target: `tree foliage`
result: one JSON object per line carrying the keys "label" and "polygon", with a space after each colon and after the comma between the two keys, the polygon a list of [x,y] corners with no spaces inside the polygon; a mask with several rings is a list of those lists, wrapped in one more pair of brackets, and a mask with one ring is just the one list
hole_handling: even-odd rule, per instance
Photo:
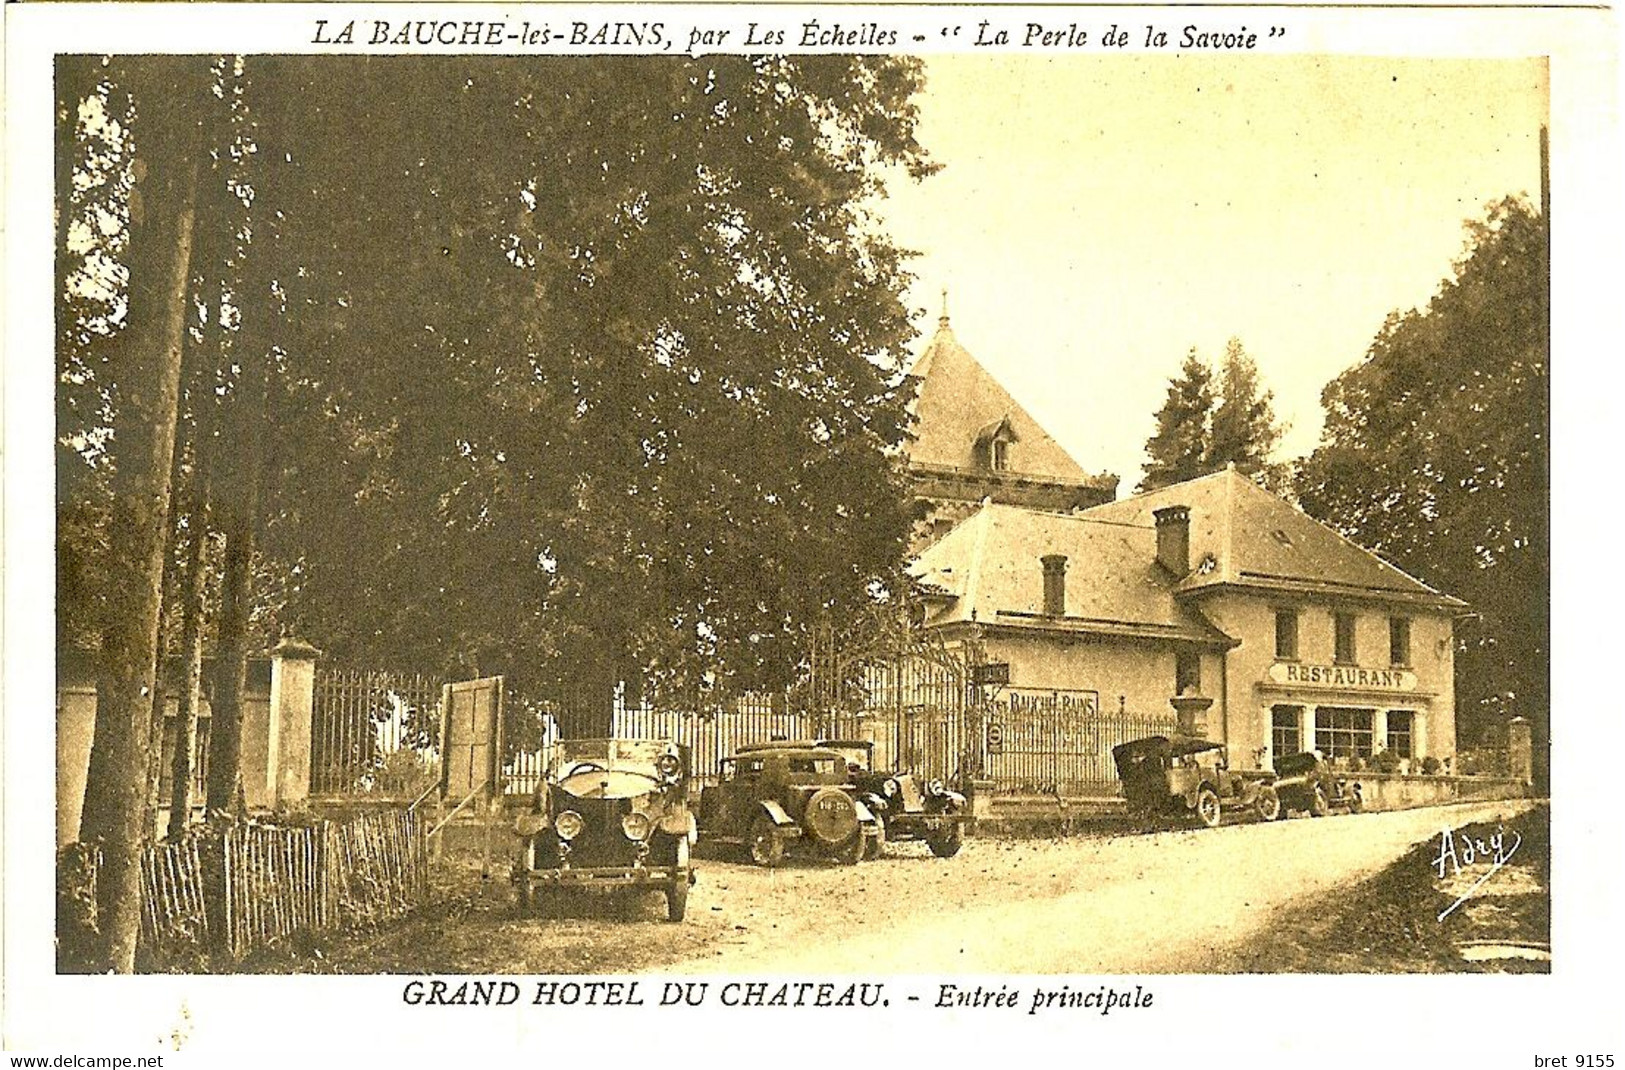
{"label": "tree foliage", "polygon": [[1476,615],[1458,624],[1458,734],[1463,744],[1479,741],[1488,728],[1517,713],[1529,718],[1543,737],[1549,691],[1548,238],[1544,217],[1522,199],[1510,198],[1490,206],[1482,219],[1468,221],[1465,251],[1426,308],[1389,315],[1363,361],[1331,382],[1321,395],[1326,417],[1322,443],[1303,465],[1297,483],[1303,508],[1425,581],[1470,602]]}
{"label": "tree foliage", "polygon": [[[259,60],[254,90],[275,97],[262,137],[271,158],[289,161],[266,187],[280,214],[274,246],[287,311],[278,332],[276,491],[267,549],[291,575],[280,617],[348,657],[533,676],[540,663],[655,665],[676,675],[785,673],[804,629],[818,614],[863,602],[871,585],[895,582],[908,528],[887,452],[900,441],[906,418],[897,374],[911,333],[898,295],[904,280],[900,254],[866,225],[880,163],[928,169],[912,133],[913,64],[892,59],[715,57],[704,60],[370,60],[336,81],[318,60]],[[339,116],[368,134],[366,154],[325,128],[321,116]]]}
{"label": "tree foliage", "polygon": [[1273,394],[1263,387],[1255,362],[1245,351],[1239,339],[1230,338],[1217,373],[1191,348],[1176,378],[1171,379],[1163,407],[1156,414],[1156,431],[1146,444],[1147,460],[1139,490],[1149,490],[1195,478],[1234,465],[1242,472],[1273,489],[1279,482],[1280,469],[1270,459],[1284,431],[1274,415]]}

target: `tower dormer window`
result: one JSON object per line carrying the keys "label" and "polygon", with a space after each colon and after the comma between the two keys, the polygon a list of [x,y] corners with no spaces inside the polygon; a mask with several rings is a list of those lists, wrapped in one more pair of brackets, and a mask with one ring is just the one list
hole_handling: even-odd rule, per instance
{"label": "tower dormer window", "polygon": [[974,442],[973,450],[978,463],[994,471],[1005,471],[1009,469],[1009,447],[1017,438],[1008,414],[999,420],[988,424],[979,429]]}

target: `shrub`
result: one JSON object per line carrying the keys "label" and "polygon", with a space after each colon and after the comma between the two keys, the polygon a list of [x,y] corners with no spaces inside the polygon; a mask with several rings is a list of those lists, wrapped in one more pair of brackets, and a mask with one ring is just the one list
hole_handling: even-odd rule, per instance
{"label": "shrub", "polygon": [[56,889],[57,905],[56,953],[58,973],[98,973],[101,945],[97,901],[97,875],[101,851],[97,845],[73,843],[63,847],[57,853]]}
{"label": "shrub", "polygon": [[1400,771],[1402,760],[1396,751],[1384,750],[1374,755],[1370,763],[1371,769],[1376,772],[1392,774]]}

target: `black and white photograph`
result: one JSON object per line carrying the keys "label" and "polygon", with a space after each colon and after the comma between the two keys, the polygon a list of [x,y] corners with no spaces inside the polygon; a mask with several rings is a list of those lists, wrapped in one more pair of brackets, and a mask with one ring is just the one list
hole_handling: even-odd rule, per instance
{"label": "black and white photograph", "polygon": [[[687,1020],[692,1040],[825,1034],[934,1057],[1037,1052],[1093,1030],[1100,1055],[1202,1053],[1227,1036],[1256,1062],[1499,1056],[1491,1065],[1610,1067],[1625,1049],[1590,980],[1617,948],[1618,734],[1603,638],[1614,591],[1606,435],[1606,268],[1581,262],[1617,239],[1613,14],[1600,9],[1375,11],[1254,8],[331,5],[134,5],[80,38],[61,19],[97,6],[12,4],[7,9],[5,929],[7,1051],[141,1056],[348,1050],[365,1039],[392,1059],[635,1033]],[[309,1009],[311,1028],[240,1037],[243,995]],[[78,1032],[73,999],[122,1004]]]}

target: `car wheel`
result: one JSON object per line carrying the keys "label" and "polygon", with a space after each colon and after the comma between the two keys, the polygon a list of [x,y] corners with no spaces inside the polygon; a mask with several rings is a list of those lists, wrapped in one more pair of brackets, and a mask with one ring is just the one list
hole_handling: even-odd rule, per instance
{"label": "car wheel", "polygon": [[1216,827],[1222,822],[1222,812],[1219,797],[1212,788],[1204,787],[1198,791],[1194,812],[1199,822],[1205,827],[1211,828]]}
{"label": "car wheel", "polygon": [[874,836],[867,841],[866,857],[872,860],[879,858],[883,855],[887,838],[885,823],[877,820]]}
{"label": "car wheel", "polygon": [[1282,807],[1278,793],[1271,787],[1266,786],[1260,788],[1255,804],[1256,811],[1260,819],[1265,822],[1272,822],[1278,819],[1282,813]]}
{"label": "car wheel", "polygon": [[1355,785],[1350,793],[1348,806],[1350,813],[1358,813],[1362,811],[1364,806],[1362,789],[1359,785]]}
{"label": "car wheel", "polygon": [[928,846],[934,855],[940,858],[947,858],[952,857],[958,853],[962,846],[964,833],[962,824],[957,822],[947,828],[928,837],[927,842]]}
{"label": "car wheel", "polygon": [[758,865],[768,868],[776,867],[782,862],[785,851],[784,843],[773,822],[765,816],[760,816],[752,823],[748,844],[751,860]]}
{"label": "car wheel", "polygon": [[1310,812],[1312,817],[1323,817],[1329,812],[1330,806],[1328,797],[1323,787],[1316,785],[1311,799]]}
{"label": "car wheel", "polygon": [[865,856],[866,840],[862,826],[846,841],[832,849],[831,856],[842,865],[854,865],[860,862]]}

